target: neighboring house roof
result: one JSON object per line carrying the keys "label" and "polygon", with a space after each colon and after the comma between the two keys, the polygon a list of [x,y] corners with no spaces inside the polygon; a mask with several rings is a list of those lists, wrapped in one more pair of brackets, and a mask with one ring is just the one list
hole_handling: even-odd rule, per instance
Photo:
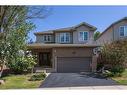
{"label": "neighboring house roof", "polygon": [[45,31],[33,33],[36,35],[43,34],[53,34],[53,32],[65,31],[69,31],[74,30],[82,25],[83,25],[87,26],[91,28],[91,30],[96,30],[97,28],[85,22],[83,22],[79,24],[71,27],[62,28],[53,30]]}
{"label": "neighboring house roof", "polygon": [[109,26],[109,27],[104,30],[96,40],[100,38],[106,31],[114,25],[124,20],[127,20],[127,17],[125,17],[121,19],[116,21]]}
{"label": "neighboring house roof", "polygon": [[28,48],[30,49],[31,47],[31,49],[42,48],[49,48],[62,47],[96,47],[100,45],[94,44],[48,44],[38,43],[34,43],[32,44],[28,44]]}

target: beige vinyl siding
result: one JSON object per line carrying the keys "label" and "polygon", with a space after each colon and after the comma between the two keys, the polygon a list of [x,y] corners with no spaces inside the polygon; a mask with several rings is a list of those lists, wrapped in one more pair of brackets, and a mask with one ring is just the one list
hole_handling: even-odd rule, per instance
{"label": "beige vinyl siding", "polygon": [[51,42],[54,42],[54,36],[50,34],[45,34],[43,35],[36,35],[36,43],[46,43],[44,40],[44,35],[51,35]]}
{"label": "beige vinyl siding", "polygon": [[86,48],[88,47],[84,48],[85,47],[81,48],[75,47],[77,48],[55,48],[53,49],[54,53],[54,56],[61,57],[91,57],[93,53],[93,48]]}
{"label": "beige vinyl siding", "polygon": [[113,31],[112,27],[110,28],[103,34],[96,40],[97,44],[102,45],[106,44],[107,43],[111,43],[113,40],[113,32],[111,31]]}
{"label": "beige vinyl siding", "polygon": [[113,26],[114,28],[114,40],[118,40],[122,39],[127,38],[127,37],[123,36],[124,37],[120,37],[119,32],[119,27],[122,26],[127,26],[127,20],[123,20],[125,21],[122,21],[118,23]]}
{"label": "beige vinyl siding", "polygon": [[106,43],[110,43],[114,41],[123,39],[127,38],[127,37],[120,37],[120,35],[119,30],[120,26],[127,26],[127,20],[124,20],[120,22],[114,25],[113,25],[108,29],[96,40],[97,44],[104,45]]}
{"label": "beige vinyl siding", "polygon": [[[77,28],[76,31],[73,32],[73,43],[76,44],[83,44],[89,42],[90,39],[94,39],[93,38],[94,31],[91,31],[89,27],[85,26],[81,26]],[[79,32],[84,32],[82,31],[87,32],[88,32],[88,41],[79,41]]]}
{"label": "beige vinyl siding", "polygon": [[[88,42],[93,41],[94,30],[93,32],[93,29],[92,31],[90,27],[83,25],[82,25],[78,27],[74,30],[72,30],[64,32],[62,31],[54,32],[54,34],[49,34],[52,35],[52,42],[57,43],[61,43],[60,40],[60,33],[70,33],[70,42],[66,42],[69,44],[73,43],[74,44],[81,44],[90,43]],[[79,41],[79,32],[88,32],[88,40],[86,41]],[[41,35],[36,35],[36,42],[39,43],[45,43],[44,40],[44,35],[48,35],[46,34],[39,34]]]}

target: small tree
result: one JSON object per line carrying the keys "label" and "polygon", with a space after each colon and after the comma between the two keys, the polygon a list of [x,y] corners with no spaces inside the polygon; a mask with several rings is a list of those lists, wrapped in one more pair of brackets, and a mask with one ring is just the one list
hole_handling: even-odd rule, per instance
{"label": "small tree", "polygon": [[94,33],[94,40],[98,40],[97,39],[101,33],[98,31]]}

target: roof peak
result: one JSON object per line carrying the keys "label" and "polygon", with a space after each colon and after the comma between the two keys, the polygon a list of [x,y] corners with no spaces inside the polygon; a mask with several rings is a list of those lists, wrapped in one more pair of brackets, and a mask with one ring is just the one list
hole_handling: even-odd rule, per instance
{"label": "roof peak", "polygon": [[94,30],[98,29],[92,25],[89,24],[85,22],[82,22],[74,26],[61,28],[57,29],[50,30],[46,31],[38,32],[34,33],[35,35],[38,34],[50,33],[51,32],[52,33],[58,31],[70,31],[77,28],[78,27],[82,26],[80,25],[85,25],[93,29]]}
{"label": "roof peak", "polygon": [[109,28],[118,23],[122,21],[127,19],[127,16],[124,17],[120,18],[122,19],[119,19],[111,24],[108,26],[110,27],[108,27],[102,32],[98,38],[99,39]]}

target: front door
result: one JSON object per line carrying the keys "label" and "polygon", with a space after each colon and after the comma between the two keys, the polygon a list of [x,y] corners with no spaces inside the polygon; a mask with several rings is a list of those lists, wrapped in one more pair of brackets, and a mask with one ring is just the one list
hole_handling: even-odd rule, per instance
{"label": "front door", "polygon": [[51,56],[50,52],[45,52],[43,53],[39,53],[39,66],[46,67],[51,67]]}

